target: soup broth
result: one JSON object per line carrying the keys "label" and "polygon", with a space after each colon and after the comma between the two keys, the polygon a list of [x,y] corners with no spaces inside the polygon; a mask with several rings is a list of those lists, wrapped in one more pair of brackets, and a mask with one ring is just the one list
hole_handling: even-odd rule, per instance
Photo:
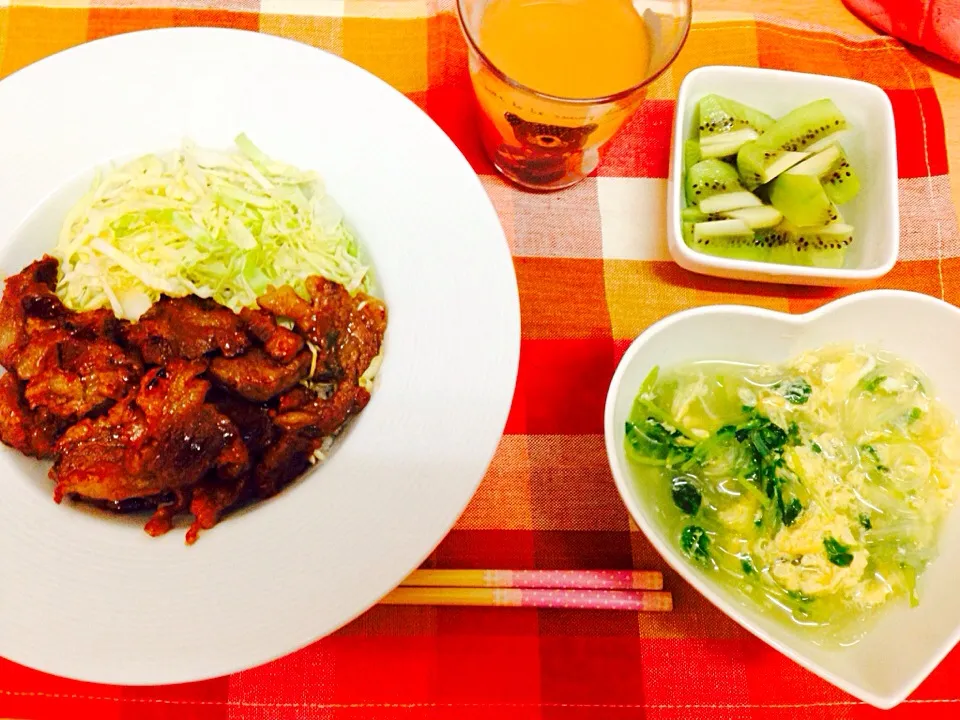
{"label": "soup broth", "polygon": [[803,354],[782,365],[750,365],[702,361],[660,373],[654,370],[641,387],[626,427],[625,445],[640,491],[652,501],[667,532],[689,558],[723,582],[785,620],[810,629],[828,642],[856,642],[876,609],[899,599],[918,604],[917,579],[935,555],[940,527],[960,488],[960,431],[952,414],[931,393],[928,381],[909,362],[869,347],[831,346]]}

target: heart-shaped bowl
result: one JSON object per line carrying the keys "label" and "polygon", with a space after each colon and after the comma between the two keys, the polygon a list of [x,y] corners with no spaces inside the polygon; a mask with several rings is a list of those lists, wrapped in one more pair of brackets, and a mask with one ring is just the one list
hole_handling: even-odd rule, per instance
{"label": "heart-shaped bowl", "polygon": [[638,489],[624,450],[624,426],[641,383],[654,366],[666,368],[698,360],[725,360],[756,363],[784,362],[799,353],[833,343],[866,344],[884,349],[916,364],[930,379],[935,393],[955,415],[960,413],[960,376],[957,358],[960,353],[960,309],[930,296],[903,291],[877,290],[852,294],[801,316],[744,306],[709,306],[676,313],[650,326],[627,349],[612,380],[605,406],[605,442],[616,486],[633,519],[665,560],[706,598],[744,628],[811,671],[867,703],[886,710],[900,703],[917,687],[960,640],[960,514],[955,510],[945,521],[939,543],[939,557],[929,565],[919,582],[920,605],[912,610],[904,602],[881,608],[875,623],[858,643],[848,647],[823,646],[714,579],[708,571],[691,563],[668,535],[655,508]]}

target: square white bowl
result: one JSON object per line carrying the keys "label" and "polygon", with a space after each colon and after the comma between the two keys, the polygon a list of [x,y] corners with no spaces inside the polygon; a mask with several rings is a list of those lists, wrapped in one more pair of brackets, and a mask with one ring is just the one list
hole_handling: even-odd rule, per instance
{"label": "square white bowl", "polygon": [[[891,270],[897,259],[899,248],[898,182],[895,127],[891,103],[886,94],[875,85],[850,79],[780,70],[729,66],[706,66],[690,72],[681,83],[676,109],[668,184],[668,243],[671,256],[683,268],[698,273],[733,279],[809,285],[837,286],[857,284],[881,277]],[[716,257],[692,250],[683,240],[680,213],[685,204],[683,189],[683,142],[694,136],[696,106],[702,96],[712,93],[731,98],[777,117],[803,104],[825,97],[832,99],[847,118],[850,128],[837,135],[861,181],[861,189],[856,198],[840,207],[845,221],[855,227],[854,242],[849,249],[845,266],[839,269],[806,267]]]}
{"label": "square white bowl", "polygon": [[819,676],[872,705],[887,710],[904,700],[933,670],[960,639],[960,506],[956,506],[944,523],[938,545],[939,555],[919,578],[920,606],[911,610],[904,601],[882,609],[858,644],[843,648],[821,646],[729,586],[717,582],[716,575],[686,559],[646,493],[640,493],[624,449],[624,425],[642,382],[654,365],[666,368],[703,359],[775,364],[830,343],[853,343],[879,347],[915,363],[928,377],[938,398],[956,415],[960,417],[960,384],[955,359],[960,347],[960,309],[928,295],[894,290],[872,290],[849,295],[802,316],[737,305],[717,305],[687,310],[670,316],[649,327],[631,344],[617,367],[606,399],[604,425],[606,449],[616,486],[632,518],[666,562],[715,606],[753,634]]}

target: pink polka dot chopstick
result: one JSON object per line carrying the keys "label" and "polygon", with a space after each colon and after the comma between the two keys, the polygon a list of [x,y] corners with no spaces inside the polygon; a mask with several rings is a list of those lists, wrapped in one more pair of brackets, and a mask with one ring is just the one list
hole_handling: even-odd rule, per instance
{"label": "pink polka dot chopstick", "polygon": [[413,572],[399,585],[407,587],[481,587],[526,588],[587,589],[610,590],[662,590],[663,578],[660,571],[602,570],[507,570],[421,569]]}
{"label": "pink polka dot chopstick", "polygon": [[416,605],[596,609],[660,612],[672,610],[672,593],[662,591],[663,581],[661,573],[652,571],[439,570],[417,570],[396,589],[381,600],[383,604]]}

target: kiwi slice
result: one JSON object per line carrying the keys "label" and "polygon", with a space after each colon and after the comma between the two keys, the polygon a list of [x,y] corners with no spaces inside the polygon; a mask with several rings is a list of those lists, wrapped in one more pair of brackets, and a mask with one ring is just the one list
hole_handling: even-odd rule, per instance
{"label": "kiwi slice", "polygon": [[758,243],[754,233],[739,220],[724,220],[700,223],[691,226],[684,239],[691,248],[701,253],[734,259],[764,261],[768,254],[768,248]]}
{"label": "kiwi slice", "polygon": [[763,260],[766,252],[757,247],[753,231],[742,220],[727,219],[695,223],[685,237],[687,244],[694,250],[707,254],[736,259]]}
{"label": "kiwi slice", "polygon": [[690,168],[702,159],[699,142],[695,140],[688,140],[684,142],[683,153],[683,163],[685,172],[689,172]]}
{"label": "kiwi slice", "polygon": [[834,223],[821,227],[797,227],[785,220],[773,227],[751,229],[744,220],[737,218],[721,220],[683,223],[683,237],[688,246],[699,252],[728,258],[781,264],[830,268],[843,268],[848,248],[853,242],[853,227],[844,223]]}
{"label": "kiwi slice", "polygon": [[[833,223],[823,227],[809,228],[798,228],[785,223],[773,230],[765,241],[771,248],[767,259],[771,262],[827,268],[843,268],[848,248],[852,244],[854,228],[844,223]],[[761,231],[757,237],[763,237]]]}
{"label": "kiwi slice", "polygon": [[709,158],[696,163],[686,172],[685,187],[686,197],[689,205],[697,205],[704,199],[716,194],[732,192],[742,190],[737,170],[730,164],[714,158]]}
{"label": "kiwi slice", "polygon": [[692,223],[705,222],[703,221],[724,219],[724,216],[718,213],[706,214],[696,207],[691,207],[693,206],[682,209],[680,214],[682,222]]}
{"label": "kiwi slice", "polygon": [[829,199],[837,205],[848,202],[854,198],[859,191],[860,185],[859,179],[853,170],[841,146],[837,144],[833,144],[788,170],[786,174],[804,174],[816,176],[820,180]]}
{"label": "kiwi slice", "polygon": [[839,145],[835,144],[831,144],[826,148],[814,154],[807,159],[785,172],[793,174],[802,174],[815,176],[819,178],[828,173],[838,160],[842,153]]}
{"label": "kiwi slice", "polygon": [[700,148],[703,157],[725,157],[735,155],[743,145],[759,137],[757,132],[749,128],[734,131],[721,136],[716,136],[701,141]]}
{"label": "kiwi slice", "polygon": [[770,202],[787,220],[798,227],[815,226],[823,226],[839,220],[839,215],[835,207],[826,194],[818,178],[812,175],[784,173],[771,183],[769,191]]}
{"label": "kiwi slice", "polygon": [[753,191],[757,186],[767,183],[785,171],[809,157],[809,153],[803,152],[786,152],[779,155],[762,170],[743,169],[739,161],[740,156],[738,152],[738,166],[744,186]]}
{"label": "kiwi slice", "polygon": [[700,211],[707,214],[725,212],[742,208],[753,207],[758,207],[762,205],[762,201],[754,194],[744,190],[740,190],[733,192],[716,194],[702,200],[699,205]]}
{"label": "kiwi slice", "polygon": [[761,133],[774,124],[774,118],[760,111],[732,99],[713,94],[708,94],[700,99],[698,104],[699,118],[698,130],[701,139],[746,128],[751,128]]}
{"label": "kiwi slice", "polygon": [[703,97],[698,104],[699,121],[698,126],[700,150],[704,158],[734,155],[745,143],[755,139],[774,122],[773,118],[755,109],[730,99],[711,94]]}
{"label": "kiwi slice", "polygon": [[759,138],[743,145],[737,154],[737,164],[744,185],[750,189],[767,182],[807,157],[806,148],[847,127],[846,119],[832,100],[825,98],[794,109],[773,123]]}
{"label": "kiwi slice", "polygon": [[762,205],[758,207],[748,207],[737,209],[723,213],[726,218],[742,220],[752,229],[762,229],[775,227],[782,222],[783,217],[781,213],[774,207],[767,205]]}
{"label": "kiwi slice", "polygon": [[696,223],[694,226],[694,237],[699,240],[707,240],[713,237],[740,235],[748,235],[752,237],[754,233],[743,221],[734,219],[725,219]]}
{"label": "kiwi slice", "polygon": [[853,227],[843,223],[834,223],[827,226],[814,228],[799,228],[784,220],[774,227],[752,230],[743,219],[731,219],[683,224],[683,238],[692,249],[708,254],[736,259],[794,265],[830,268],[838,268],[844,265],[847,250],[853,241]]}

